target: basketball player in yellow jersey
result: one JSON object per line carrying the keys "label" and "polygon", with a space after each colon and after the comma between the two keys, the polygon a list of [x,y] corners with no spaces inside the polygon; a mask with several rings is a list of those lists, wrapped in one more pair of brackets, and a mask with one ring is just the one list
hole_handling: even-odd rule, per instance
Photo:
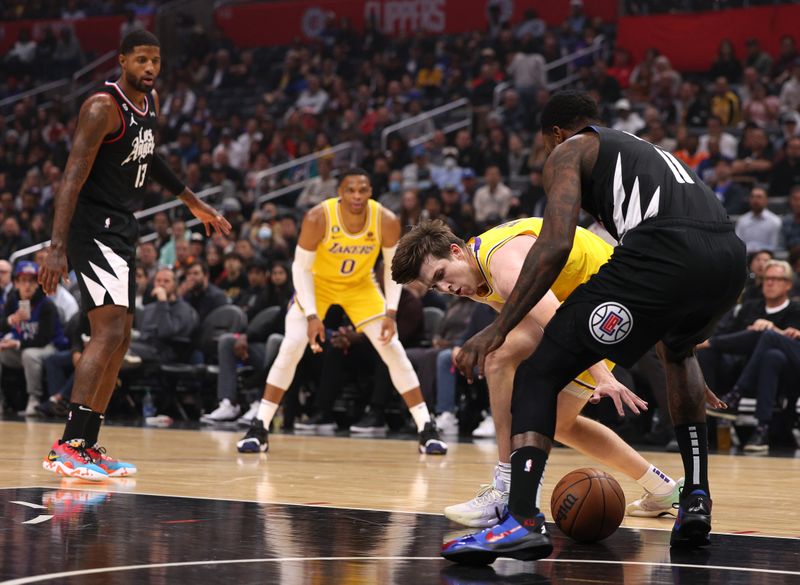
{"label": "basketball player in yellow jersey", "polygon": [[[440,292],[467,297],[500,310],[517,279],[528,251],[538,236],[542,223],[541,217],[508,222],[466,242],[455,236],[442,221],[424,221],[401,239],[392,266],[392,278],[403,284],[417,280]],[[612,247],[587,230],[578,227],[571,254],[552,288],[509,335],[500,349],[488,356],[485,371],[496,432],[499,459],[493,483],[481,490],[472,500],[445,508],[445,515],[452,520],[473,527],[493,527],[504,515],[510,481],[511,399],[515,372],[519,363],[534,351],[542,337],[543,329],[569,294],[598,271],[611,255]],[[596,402],[612,388],[620,386],[609,370],[614,364],[600,362],[569,383],[559,395],[556,439],[636,480],[645,490],[645,496],[627,506],[627,514],[654,517],[675,513],[671,505],[679,500],[679,484],[648,462],[611,430],[597,422],[578,415],[589,399]],[[621,403],[615,400],[617,411],[623,415]],[[647,405],[637,397],[637,405],[644,409]]]}
{"label": "basketball player in yellow jersey", "polygon": [[[440,438],[423,398],[417,377],[397,336],[395,319],[402,287],[391,279],[390,268],[401,231],[400,224],[394,214],[371,199],[372,190],[367,173],[360,168],[344,172],[338,187],[338,198],[327,199],[310,210],[303,219],[292,270],[296,297],[286,316],[285,335],[276,358],[268,374],[264,394],[257,414],[244,438],[237,443],[238,452],[268,451],[268,427],[291,381],[308,343],[314,352],[322,351],[321,343],[325,342],[325,330],[322,320],[332,304],[340,305],[358,330],[366,335],[388,368],[394,386],[401,394],[418,428],[420,453],[445,454],[448,447]],[[384,258],[384,298],[373,275],[373,268],[381,250]]]}

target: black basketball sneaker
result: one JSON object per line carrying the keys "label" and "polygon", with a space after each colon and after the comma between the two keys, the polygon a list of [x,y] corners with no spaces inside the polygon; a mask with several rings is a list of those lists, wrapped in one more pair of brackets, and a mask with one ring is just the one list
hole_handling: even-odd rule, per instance
{"label": "black basketball sneaker", "polygon": [[269,448],[268,437],[268,432],[265,428],[262,421],[254,417],[249,428],[243,439],[237,442],[237,450],[241,453],[250,453],[267,452]]}
{"label": "black basketball sneaker", "polygon": [[682,497],[678,509],[678,513],[670,539],[670,545],[678,547],[700,547],[710,545],[711,517],[712,501],[705,491],[696,488],[687,496]]}

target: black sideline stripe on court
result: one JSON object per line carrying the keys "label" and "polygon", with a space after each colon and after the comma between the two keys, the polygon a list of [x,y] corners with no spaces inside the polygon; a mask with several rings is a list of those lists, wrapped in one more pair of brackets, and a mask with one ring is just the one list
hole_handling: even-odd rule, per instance
{"label": "black sideline stripe on court", "polygon": [[710,549],[697,551],[669,551],[669,531],[621,529],[599,545],[578,545],[549,525],[556,549],[551,558],[534,563],[500,560],[487,569],[457,567],[438,557],[442,539],[457,528],[440,516],[431,515],[118,493],[111,483],[89,489],[32,487],[0,489],[0,579],[4,583],[136,584],[145,583],[338,583],[477,585],[487,583],[551,583],[582,582],[620,584],[787,584],[800,582],[800,539],[715,535]]}

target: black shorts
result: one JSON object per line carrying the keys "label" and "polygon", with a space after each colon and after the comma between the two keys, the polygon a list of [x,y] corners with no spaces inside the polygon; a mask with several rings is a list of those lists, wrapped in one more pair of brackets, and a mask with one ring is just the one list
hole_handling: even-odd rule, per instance
{"label": "black shorts", "polygon": [[75,273],[80,287],[82,308],[87,312],[99,306],[112,305],[125,306],[129,313],[134,313],[135,307],[135,240],[112,233],[97,234],[82,230],[72,229],[70,235],[67,250],[70,267]]}
{"label": "black shorts", "polygon": [[571,354],[587,352],[610,359],[626,367],[631,366],[658,341],[662,341],[672,352],[686,354],[697,344],[708,338],[720,317],[734,305],[744,285],[746,277],[745,245],[735,234],[729,223],[706,224],[689,220],[655,219],[642,224],[626,234],[608,262],[586,283],[577,288],[562,305],[544,331],[546,336]]}

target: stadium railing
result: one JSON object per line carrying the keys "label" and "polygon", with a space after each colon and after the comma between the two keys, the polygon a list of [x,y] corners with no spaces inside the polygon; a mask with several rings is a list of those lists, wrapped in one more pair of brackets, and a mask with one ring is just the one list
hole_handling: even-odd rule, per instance
{"label": "stadium railing", "polygon": [[[466,98],[462,98],[386,127],[381,134],[381,150],[386,151],[389,136],[396,132],[401,132],[410,149],[426,142],[432,138],[435,131],[440,130],[446,134],[454,132],[464,128],[471,128],[473,119],[471,101]],[[437,125],[438,120],[442,126]]]}
{"label": "stadium railing", "polygon": [[[556,60],[546,64],[545,69],[548,72],[563,65],[570,65],[577,59],[600,52],[605,48],[603,43],[605,39],[603,35],[598,35],[591,46],[583,48],[562,57]],[[568,75],[561,79],[547,84],[546,87],[550,92],[570,84],[578,79],[579,73],[573,70]],[[503,93],[509,89],[514,87],[512,82],[506,81],[499,84],[495,87],[493,98],[493,105],[496,109],[500,104]]]}
{"label": "stadium railing", "polygon": [[[176,198],[175,200],[168,202],[143,210],[137,212],[133,215],[140,221],[162,211],[167,211],[184,204]],[[33,254],[42,249],[50,246],[50,240],[43,242],[21,249],[15,252],[10,256],[9,261],[13,264],[19,259]],[[212,187],[195,194],[200,199],[205,199],[221,192],[222,187]],[[187,228],[195,227],[201,223],[198,219],[193,219],[186,222]],[[143,242],[155,239],[156,235],[152,233],[141,237],[138,241]]]}

